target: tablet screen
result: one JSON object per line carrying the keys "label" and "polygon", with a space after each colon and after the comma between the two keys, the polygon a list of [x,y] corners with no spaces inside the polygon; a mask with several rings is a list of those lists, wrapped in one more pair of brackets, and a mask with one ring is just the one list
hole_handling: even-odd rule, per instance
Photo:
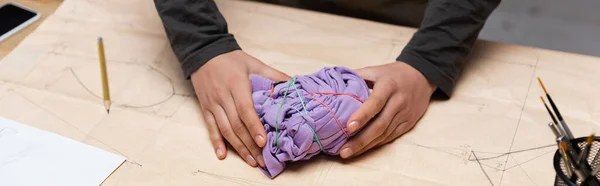
{"label": "tablet screen", "polygon": [[27,10],[11,4],[7,4],[1,7],[0,8],[0,36],[5,34],[22,24],[28,20],[36,16],[36,13]]}

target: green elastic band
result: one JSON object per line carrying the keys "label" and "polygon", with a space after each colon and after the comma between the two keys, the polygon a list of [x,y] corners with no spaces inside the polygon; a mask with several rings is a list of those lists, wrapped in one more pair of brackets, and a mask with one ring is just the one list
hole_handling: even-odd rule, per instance
{"label": "green elastic band", "polygon": [[295,80],[295,76],[290,82],[284,94],[284,96],[278,109],[276,117],[276,145],[277,149],[279,147],[278,142],[279,128],[278,119],[280,111],[287,96],[288,90],[289,92],[290,84],[291,86],[294,82]]}
{"label": "green elastic band", "polygon": [[[317,143],[319,146],[321,151],[323,151],[323,148],[321,143],[317,135],[316,134],[315,130],[312,128],[313,127],[309,125],[308,122],[306,124],[313,133]],[[306,117],[307,117],[307,116],[301,113],[302,112],[297,109],[298,108],[292,107],[302,115]]]}
{"label": "green elastic band", "polygon": [[[303,109],[305,113],[304,117],[308,117],[308,115],[306,107],[303,101],[302,97],[299,92],[295,84],[293,84],[295,90],[302,105]],[[319,146],[321,150],[322,152],[323,150],[322,144],[321,144],[319,139],[315,131],[310,124],[309,125],[307,121],[306,125],[310,128],[314,135],[314,137]],[[299,110],[294,107],[300,114],[302,114]]]}
{"label": "green elastic band", "polygon": [[306,115],[308,115],[306,110],[307,110],[303,101],[302,97],[299,92],[295,84],[293,84],[295,90],[300,100],[302,106]]}

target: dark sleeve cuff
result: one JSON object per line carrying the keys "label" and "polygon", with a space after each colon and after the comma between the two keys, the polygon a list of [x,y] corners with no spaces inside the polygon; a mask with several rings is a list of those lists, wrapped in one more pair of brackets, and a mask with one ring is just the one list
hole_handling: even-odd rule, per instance
{"label": "dark sleeve cuff", "polygon": [[408,50],[404,50],[399,56],[396,60],[407,64],[411,66],[424,75],[429,81],[437,86],[436,92],[441,91],[442,94],[447,98],[451,97],[454,87],[455,82],[451,77],[446,74],[436,66],[430,63],[419,56],[415,54]]}
{"label": "dark sleeve cuff", "polygon": [[187,56],[182,62],[181,66],[185,77],[189,79],[192,73],[199,69],[200,67],[216,56],[236,50],[240,50],[241,48],[233,37],[224,37],[202,48]]}

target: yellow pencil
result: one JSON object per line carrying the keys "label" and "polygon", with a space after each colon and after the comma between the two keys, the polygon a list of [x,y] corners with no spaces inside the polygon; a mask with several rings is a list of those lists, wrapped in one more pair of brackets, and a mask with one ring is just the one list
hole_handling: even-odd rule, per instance
{"label": "yellow pencil", "polygon": [[101,76],[102,82],[104,105],[107,111],[108,114],[109,112],[111,103],[110,94],[108,83],[107,70],[106,66],[106,62],[102,37],[98,37],[98,48],[100,63]]}

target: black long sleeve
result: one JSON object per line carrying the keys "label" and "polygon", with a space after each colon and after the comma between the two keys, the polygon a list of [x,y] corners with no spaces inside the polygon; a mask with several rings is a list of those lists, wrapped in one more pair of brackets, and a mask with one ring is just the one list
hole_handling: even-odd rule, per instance
{"label": "black long sleeve", "polygon": [[154,0],[159,15],[162,21],[169,41],[173,51],[181,64],[184,74],[188,78],[195,71],[208,61],[218,55],[232,51],[240,48],[233,35],[228,32],[227,22],[219,11],[214,1],[210,0]]}
{"label": "black long sleeve", "polygon": [[[418,70],[430,81],[438,86],[438,91],[450,98],[456,83],[457,79],[463,67],[465,59],[473,47],[484,24],[491,13],[499,4],[501,0],[429,0],[420,27],[396,60],[404,62]],[[154,0],[173,50],[181,63],[186,78],[209,60],[218,55],[240,48],[233,36],[227,31],[227,24],[213,0]],[[381,7],[390,5],[388,0],[379,0],[368,3],[379,3]],[[338,4],[344,4],[343,0],[338,0]],[[399,3],[412,0],[398,0]],[[413,0],[419,2],[424,0]]]}
{"label": "black long sleeve", "polygon": [[470,52],[484,24],[491,13],[499,4],[501,0],[429,0],[422,23],[417,31],[398,57],[397,60],[406,63],[410,65],[419,71],[430,81],[439,87],[438,88],[445,96],[450,97],[456,84],[456,80],[460,73],[465,63],[465,59]]}

